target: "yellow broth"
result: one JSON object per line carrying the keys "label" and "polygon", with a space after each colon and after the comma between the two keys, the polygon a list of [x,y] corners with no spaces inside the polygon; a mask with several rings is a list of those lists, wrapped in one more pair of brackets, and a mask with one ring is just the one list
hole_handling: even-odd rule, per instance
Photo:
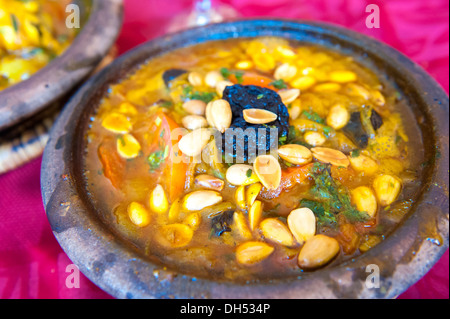
{"label": "yellow broth", "polygon": [[65,11],[66,7],[70,2],[69,0],[32,0],[28,1],[12,0],[0,0],[0,91],[10,86],[25,80],[48,64],[53,59],[63,53],[65,49],[69,46],[75,36],[75,31],[66,27],[66,15]]}
{"label": "yellow broth", "polygon": [[[247,281],[297,276],[303,272],[333,265],[361,254],[378,244],[398,225],[413,205],[420,184],[423,156],[422,138],[404,98],[389,84],[350,57],[318,47],[295,44],[276,38],[259,38],[247,40],[226,40],[184,48],[153,59],[142,65],[125,79],[110,87],[90,125],[85,161],[86,187],[103,220],[119,235],[152,260],[183,273],[220,280]],[[284,96],[289,114],[289,137],[280,139],[278,147],[300,145],[308,152],[314,151],[311,158],[301,165],[274,155],[281,170],[281,178],[272,190],[265,177],[258,174],[257,164],[247,163],[254,170],[246,172],[247,179],[240,185],[232,182],[227,173],[235,164],[202,158],[201,163],[192,163],[191,157],[183,154],[179,139],[169,140],[169,132],[192,123],[183,121],[193,110],[186,107],[186,101],[202,99],[211,104],[224,99],[212,80],[218,74],[232,86],[259,85]],[[360,148],[360,140],[352,141],[351,115],[358,112],[368,145]],[[167,70],[186,70],[176,75],[166,83],[163,79]],[[221,153],[220,147],[210,142],[201,150]],[[257,207],[252,208],[255,202],[261,202],[262,213],[258,219]],[[175,163],[177,155],[188,159],[187,163]],[[313,234],[306,214],[313,214]],[[286,100],[286,91],[300,94]],[[300,208],[308,208],[294,217],[292,212]],[[208,127],[218,125],[219,119],[209,121]],[[368,118],[368,112],[377,113],[378,119]],[[339,123],[339,114],[347,115],[343,123]],[[336,160],[334,150],[345,157]],[[257,190],[254,198],[250,194],[250,187]],[[338,113],[334,118],[330,114],[333,109]],[[192,149],[202,141],[196,139]],[[192,194],[202,195],[197,201]]]}

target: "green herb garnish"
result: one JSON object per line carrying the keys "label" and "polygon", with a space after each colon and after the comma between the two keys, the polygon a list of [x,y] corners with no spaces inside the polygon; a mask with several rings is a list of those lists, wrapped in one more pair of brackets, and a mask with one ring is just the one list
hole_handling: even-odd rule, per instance
{"label": "green herb garnish", "polygon": [[285,89],[287,88],[287,84],[283,81],[285,80],[280,79],[275,81],[274,81],[269,84],[271,86],[275,87],[277,89]]}
{"label": "green herb garnish", "polygon": [[186,100],[200,100],[206,103],[208,103],[212,101],[217,95],[215,92],[202,92],[194,91],[192,86],[187,86],[183,88],[183,94],[182,98]]}
{"label": "green herb garnish", "polygon": [[228,79],[231,75],[232,74],[229,69],[225,68],[221,68],[220,72],[223,77]]}
{"label": "green herb garnish", "polygon": [[285,145],[287,141],[288,137],[287,139],[287,135],[283,136],[282,135],[279,139],[279,144],[281,145]]}
{"label": "green herb garnish", "polygon": [[163,152],[163,150],[157,151],[153,153],[148,156],[147,161],[150,167],[150,172],[155,172],[164,162],[168,155],[168,147],[167,145]]}
{"label": "green herb garnish", "polygon": [[351,203],[350,196],[347,188],[332,178],[329,165],[319,163],[315,163],[311,171],[311,175],[314,180],[315,185],[311,188],[310,193],[314,199],[306,201],[304,200],[300,203],[307,206],[316,214],[319,223],[322,225],[332,226],[336,224],[338,214],[343,214],[350,223],[367,221],[370,217],[367,213],[358,211]]}
{"label": "green herb garnish", "polygon": [[316,112],[312,112],[304,111],[303,110],[302,115],[305,117],[310,120],[323,125],[325,124],[325,120],[319,116]]}
{"label": "green herb garnish", "polygon": [[230,76],[234,74],[239,84],[243,83],[243,79],[244,73],[243,71],[231,71],[228,69],[224,67],[225,68],[221,68],[220,72],[223,77],[227,79],[229,79]]}
{"label": "green herb garnish", "polygon": [[19,31],[19,21],[15,15],[11,13],[10,15],[12,22],[13,27],[16,33],[17,32]]}
{"label": "green herb garnish", "polygon": [[238,84],[242,84],[244,80],[243,79],[244,72],[240,71],[236,71],[235,73],[234,71],[234,75],[235,75],[238,82]]}
{"label": "green herb garnish", "polygon": [[351,155],[352,158],[355,158],[360,156],[361,151],[358,149],[354,150],[353,150],[350,155]]}
{"label": "green herb garnish", "polygon": [[123,136],[118,136],[117,138],[120,142],[123,147],[124,145],[125,147],[126,143],[124,139]]}
{"label": "green herb garnish", "polygon": [[252,169],[248,169],[246,173],[246,175],[249,179],[251,177],[253,172]]}

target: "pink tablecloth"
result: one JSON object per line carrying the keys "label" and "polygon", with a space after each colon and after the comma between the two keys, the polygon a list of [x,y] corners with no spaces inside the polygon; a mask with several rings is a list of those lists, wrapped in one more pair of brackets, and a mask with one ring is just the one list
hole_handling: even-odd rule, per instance
{"label": "pink tablecloth", "polygon": [[[70,288],[71,262],[55,240],[46,218],[41,200],[39,180],[41,158],[0,177],[0,298],[111,298],[81,274],[78,288]],[[347,27],[379,39],[398,49],[423,66],[449,92],[449,0],[392,0],[388,1],[366,0],[316,0],[312,1],[300,0],[227,0],[223,2],[235,7],[243,16],[268,16],[327,21]],[[124,52],[142,42],[164,33],[164,28],[170,18],[188,7],[192,1],[188,0],[125,0],[125,22],[123,31],[118,41],[120,51]],[[399,298],[449,298],[449,256],[448,251],[426,276],[404,293]],[[372,3],[379,4],[381,28],[377,29],[366,28],[366,6]]]}

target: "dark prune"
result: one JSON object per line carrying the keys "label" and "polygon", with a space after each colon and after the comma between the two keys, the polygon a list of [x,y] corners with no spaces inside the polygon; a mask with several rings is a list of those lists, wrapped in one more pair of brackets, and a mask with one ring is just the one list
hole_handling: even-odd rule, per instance
{"label": "dark prune", "polygon": [[234,210],[228,210],[213,218],[211,221],[212,234],[213,234],[218,237],[219,237],[225,232],[231,232],[231,226],[233,222],[233,220]]}
{"label": "dark prune", "polygon": [[357,112],[352,113],[348,124],[342,130],[345,135],[354,143],[361,149],[365,149],[368,145],[369,137],[365,131],[362,124],[361,119],[361,113]]}
{"label": "dark prune", "polygon": [[[229,129],[223,135],[222,148],[227,163],[233,162],[242,163],[250,161],[256,157],[258,151],[265,153],[276,148],[280,138],[287,140],[289,133],[289,114],[287,108],[282,102],[278,93],[270,89],[251,85],[247,86],[238,84],[226,87],[223,94],[223,98],[229,102],[232,112],[232,123]],[[245,121],[243,117],[243,110],[253,108],[263,109],[275,113],[279,117],[275,121],[265,124],[251,124]]]}
{"label": "dark prune", "polygon": [[187,71],[186,70],[178,69],[170,69],[166,71],[165,71],[163,75],[163,79],[166,86],[167,87],[169,87],[171,81],[183,74],[187,73]]}
{"label": "dark prune", "polygon": [[383,124],[383,120],[380,114],[378,113],[374,110],[372,110],[372,113],[370,119],[372,125],[375,131],[379,129]]}

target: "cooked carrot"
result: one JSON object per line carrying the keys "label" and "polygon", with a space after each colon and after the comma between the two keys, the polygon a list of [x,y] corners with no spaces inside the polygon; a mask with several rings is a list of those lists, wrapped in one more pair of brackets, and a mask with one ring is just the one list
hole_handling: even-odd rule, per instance
{"label": "cooked carrot", "polygon": [[[242,75],[242,78],[240,78],[241,82],[240,84],[245,85],[253,85],[268,88],[274,90],[278,90],[270,84],[273,82],[273,79],[251,72],[247,72]],[[235,74],[231,74],[229,78],[230,81],[234,83],[239,83],[238,79]]]}
{"label": "cooked carrot", "polygon": [[124,177],[126,162],[117,152],[116,147],[116,142],[112,139],[106,139],[98,148],[98,155],[103,167],[103,174],[111,181],[112,185],[116,188],[120,187]]}
{"label": "cooked carrot", "polygon": [[161,168],[163,178],[162,178],[161,182],[168,193],[170,201],[172,202],[184,192],[187,168],[187,163],[174,156],[178,155],[173,151],[179,140],[172,140],[171,137],[173,131],[179,127],[177,123],[165,113],[160,111],[155,114],[152,122],[156,124],[155,131],[155,136],[159,137],[154,142],[156,147],[160,147],[160,141],[164,149],[167,147],[167,151],[168,157],[165,159],[164,164]]}
{"label": "cooked carrot", "polygon": [[286,169],[282,171],[282,176],[280,186],[275,190],[269,190],[264,187],[261,191],[260,196],[265,199],[273,199],[279,196],[283,192],[292,188],[298,184],[304,184],[309,183],[310,179],[309,174],[314,164],[310,164],[300,167],[293,167]]}

